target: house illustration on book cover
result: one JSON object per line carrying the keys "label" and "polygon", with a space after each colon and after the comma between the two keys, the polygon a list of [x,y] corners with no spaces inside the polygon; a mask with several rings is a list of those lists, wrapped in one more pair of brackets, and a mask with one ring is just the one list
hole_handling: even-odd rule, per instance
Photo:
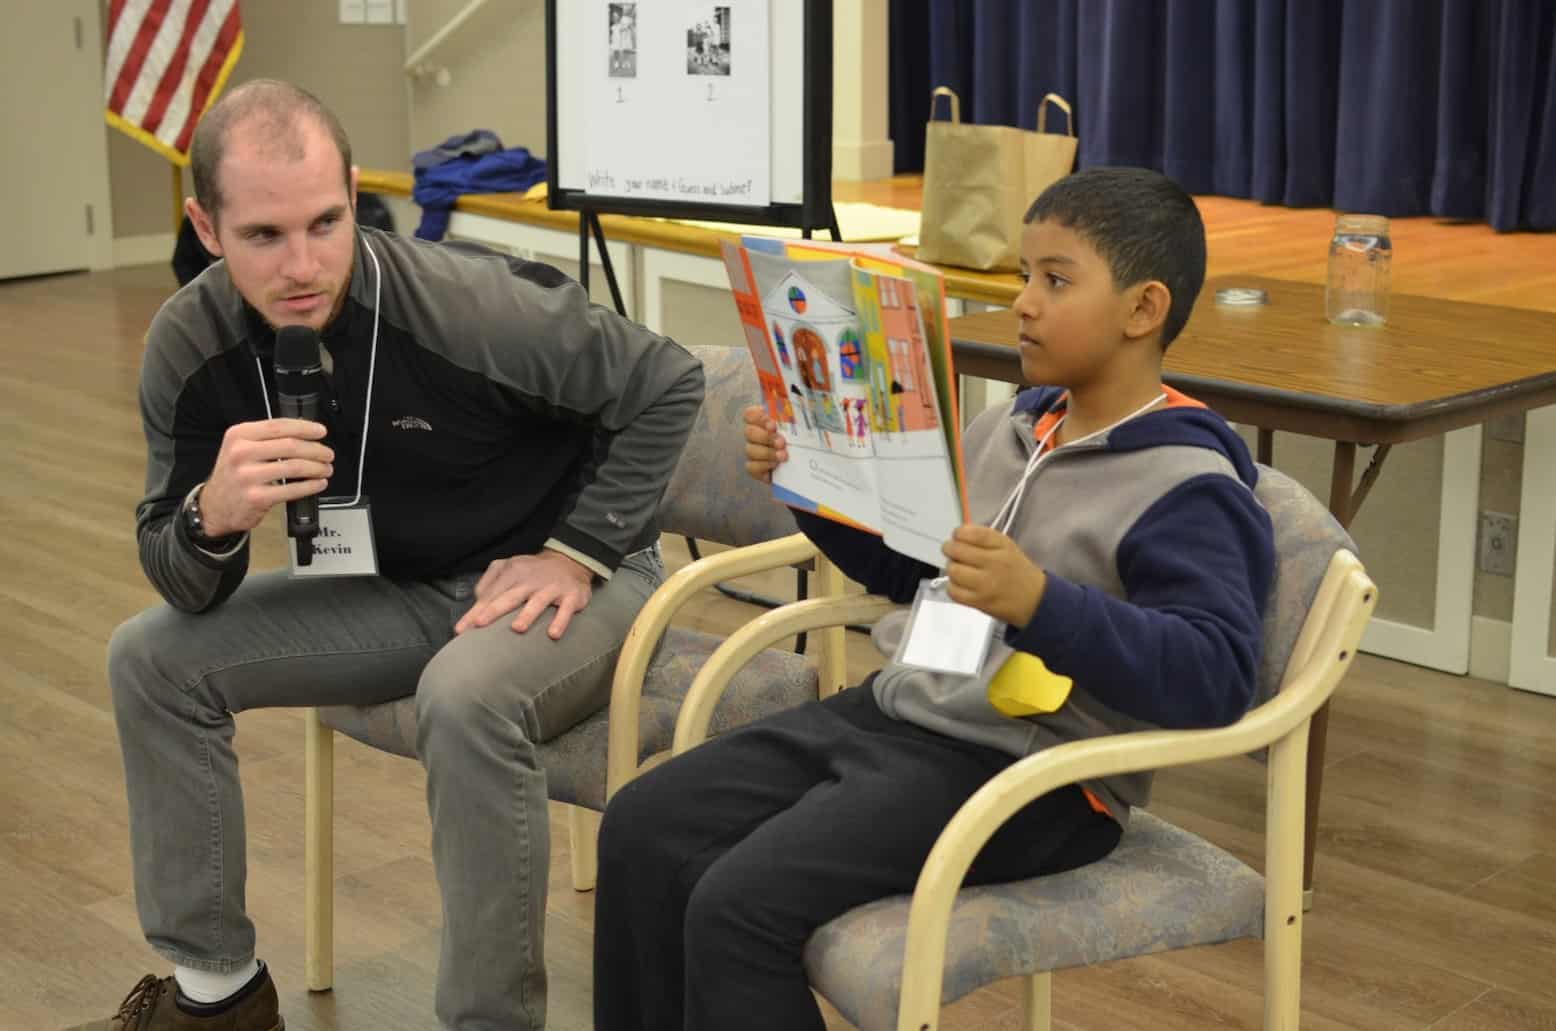
{"label": "house illustration on book cover", "polygon": [[922,324],[911,283],[902,279],[855,270],[855,290],[871,300],[863,306],[861,321],[865,332],[869,366],[871,424],[877,431],[891,433],[939,429],[940,424],[931,374],[926,357]]}
{"label": "house illustration on book cover", "polygon": [[[850,410],[868,397],[867,381],[858,343],[857,316],[850,298],[833,297],[797,271],[789,271],[763,297],[763,308],[772,322],[774,341],[787,340],[781,363],[790,412],[787,420],[774,411],[777,399],[764,376],[763,389],[770,414],[781,421],[787,421],[794,432],[807,431],[819,446],[830,449],[840,443],[854,443],[856,424],[849,419]],[[842,362],[841,351],[852,340],[851,361]],[[843,441],[833,441],[833,434],[842,436]]]}

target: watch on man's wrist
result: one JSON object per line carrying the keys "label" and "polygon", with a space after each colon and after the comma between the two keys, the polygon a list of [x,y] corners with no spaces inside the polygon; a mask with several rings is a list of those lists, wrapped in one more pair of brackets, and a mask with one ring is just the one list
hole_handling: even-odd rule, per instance
{"label": "watch on man's wrist", "polygon": [[199,503],[199,496],[205,484],[201,482],[186,497],[180,511],[180,515],[190,540],[203,548],[214,551],[224,551],[230,549],[242,534],[233,534],[221,537],[210,537],[206,531]]}

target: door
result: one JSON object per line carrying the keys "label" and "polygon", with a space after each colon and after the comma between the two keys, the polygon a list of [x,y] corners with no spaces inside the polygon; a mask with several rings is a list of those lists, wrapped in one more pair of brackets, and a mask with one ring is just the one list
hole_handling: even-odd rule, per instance
{"label": "door", "polygon": [[0,32],[0,140],[5,140],[5,159],[0,162],[0,279],[85,268],[89,265],[91,233],[110,233],[111,227],[103,224],[108,212],[89,209],[87,162],[94,160],[104,129],[97,19],[82,11],[84,3],[7,3],[4,32]]}

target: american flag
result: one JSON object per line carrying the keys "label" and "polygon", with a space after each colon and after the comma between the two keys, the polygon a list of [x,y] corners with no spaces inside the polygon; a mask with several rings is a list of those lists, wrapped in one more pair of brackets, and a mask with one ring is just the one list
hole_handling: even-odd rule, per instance
{"label": "american flag", "polygon": [[236,0],[110,0],[105,68],[105,113],[108,123],[162,154],[179,166],[187,165],[190,142],[196,122],[221,89],[241,51],[243,37]]}

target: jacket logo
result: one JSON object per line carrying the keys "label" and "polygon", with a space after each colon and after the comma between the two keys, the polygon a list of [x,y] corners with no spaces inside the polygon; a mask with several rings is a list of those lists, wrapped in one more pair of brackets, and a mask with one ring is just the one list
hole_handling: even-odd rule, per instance
{"label": "jacket logo", "polygon": [[402,416],[392,421],[392,425],[403,430],[413,430],[431,431],[432,427],[426,420],[415,416]]}

